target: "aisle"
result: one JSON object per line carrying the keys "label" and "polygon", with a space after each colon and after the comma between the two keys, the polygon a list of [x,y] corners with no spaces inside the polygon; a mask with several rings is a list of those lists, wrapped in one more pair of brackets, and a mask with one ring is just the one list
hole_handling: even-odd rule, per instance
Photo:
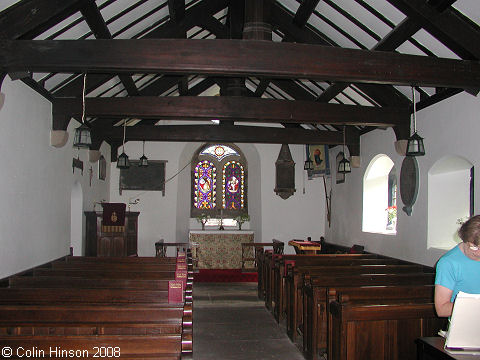
{"label": "aisle", "polygon": [[259,301],[256,295],[257,283],[195,283],[194,288],[194,327],[193,348],[194,360],[250,360],[273,359],[304,360],[302,355],[286,334],[285,329],[280,327],[275,321],[273,317],[265,308],[263,302]]}

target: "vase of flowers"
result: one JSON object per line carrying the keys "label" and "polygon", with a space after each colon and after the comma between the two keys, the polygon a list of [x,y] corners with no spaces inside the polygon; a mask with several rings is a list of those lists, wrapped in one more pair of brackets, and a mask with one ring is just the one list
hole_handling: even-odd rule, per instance
{"label": "vase of flowers", "polygon": [[391,206],[387,207],[386,212],[387,210],[387,229],[395,229],[397,220],[397,209],[396,205]]}
{"label": "vase of flowers", "polygon": [[199,223],[201,223],[202,229],[203,230],[205,230],[205,225],[208,220],[210,217],[210,216],[204,213],[201,214],[196,217],[198,218],[196,218]]}
{"label": "vase of flowers", "polygon": [[241,230],[242,224],[245,222],[250,220],[250,216],[246,213],[243,213],[241,214],[234,219],[237,221],[239,228],[239,230]]}

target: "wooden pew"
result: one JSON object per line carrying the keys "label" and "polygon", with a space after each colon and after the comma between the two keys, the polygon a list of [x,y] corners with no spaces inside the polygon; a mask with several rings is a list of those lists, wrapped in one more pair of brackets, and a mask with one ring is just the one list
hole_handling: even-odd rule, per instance
{"label": "wooden pew", "polygon": [[335,301],[330,304],[330,309],[332,320],[332,344],[328,354],[328,359],[337,360],[392,359],[412,360],[416,359],[415,339],[425,336],[433,336],[444,326],[445,320],[437,317],[434,308],[433,302],[411,302],[399,300],[385,301],[376,303],[368,302],[339,302]]}
{"label": "wooden pew", "polygon": [[269,288],[272,282],[272,274],[270,273],[272,257],[276,257],[283,256],[284,248],[284,242],[274,239],[272,241],[272,250],[261,251],[256,255],[257,263],[257,278],[259,279],[258,286],[258,297],[261,299],[265,299],[265,297],[269,292]]}
{"label": "wooden pew", "polygon": [[70,269],[35,269],[33,275],[36,276],[66,276],[73,277],[92,278],[99,279],[103,278],[108,279],[139,279],[150,280],[173,279],[175,271],[150,271],[146,272],[140,271],[120,271],[106,270],[102,271],[94,270]]}
{"label": "wooden pew", "polygon": [[[174,359],[184,359],[182,345],[182,336],[179,334],[167,334],[163,335],[151,335],[147,336],[125,335],[85,336],[8,336],[0,336],[0,347],[8,346],[16,351],[20,351],[18,355],[11,358],[25,358],[29,349],[35,351],[30,358],[92,358],[96,356],[100,357],[100,351],[105,352],[104,358],[131,358]],[[62,351],[67,351],[65,352],[62,357]]]}
{"label": "wooden pew", "polygon": [[175,263],[161,263],[157,264],[153,263],[104,263],[100,263],[64,262],[54,262],[50,265],[52,269],[66,270],[73,269],[104,270],[127,271],[175,271],[176,265]]}
{"label": "wooden pew", "polygon": [[272,309],[272,303],[276,289],[281,285],[284,273],[282,265],[286,261],[301,261],[301,265],[316,264],[319,259],[325,259],[321,261],[327,261],[326,259],[332,259],[340,257],[348,257],[349,259],[365,257],[368,258],[376,258],[376,255],[350,254],[342,254],[338,255],[336,254],[308,255],[304,254],[294,255],[285,255],[270,253],[266,252],[262,262],[262,275],[265,283],[264,290],[264,295],[265,305],[268,309]]}
{"label": "wooden pew", "polygon": [[191,305],[185,306],[180,304],[170,307],[99,305],[94,306],[80,305],[0,305],[0,335],[122,335],[147,335],[181,333],[182,329],[191,332],[191,309]]}
{"label": "wooden pew", "polygon": [[319,277],[314,277],[308,278],[304,281],[303,294],[303,344],[304,351],[309,359],[317,359],[318,354],[321,349],[327,350],[327,335],[328,323],[327,310],[329,299],[329,288],[375,285],[422,285],[434,283],[435,274],[422,272],[420,273],[403,273],[381,274],[367,274],[363,273],[354,275],[346,275],[330,274]]}
{"label": "wooden pew", "polygon": [[[386,259],[377,258],[373,258],[369,255],[350,255],[342,254],[340,255],[320,255],[321,257],[314,260],[310,259],[289,260],[279,259],[274,266],[274,282],[272,287],[273,297],[273,313],[278,323],[287,309],[286,305],[288,301],[295,309],[299,303],[301,288],[301,280],[304,273],[311,270],[318,266],[338,267],[331,270],[339,269],[338,266],[365,266],[369,265],[373,268],[378,266],[402,264],[400,260],[385,258]],[[295,296],[296,293],[296,298],[292,299],[288,299],[289,296]],[[292,288],[287,290],[288,286]]]}
{"label": "wooden pew", "polygon": [[147,263],[176,263],[176,257],[164,257],[160,258],[154,257],[99,257],[77,256],[68,256],[64,258],[65,263],[66,262],[98,263],[129,263],[127,264],[140,263],[144,264]]}
{"label": "wooden pew", "polygon": [[[192,276],[187,280],[186,302],[181,304],[168,304],[168,280],[174,279],[175,263],[165,257],[165,263],[139,260],[124,260],[129,258],[101,258],[76,258],[68,257],[63,261],[56,261],[26,272],[21,276],[14,276],[8,279],[7,283],[10,287],[0,289],[0,336],[11,346],[22,341],[27,345],[42,344],[47,345],[55,334],[56,344],[68,348],[71,344],[94,343],[104,344],[109,339],[115,339],[114,345],[126,341],[128,351],[128,341],[137,343],[141,347],[130,353],[122,348],[121,358],[139,358],[152,357],[162,359],[189,359],[192,354]],[[158,349],[152,355],[147,348],[142,348],[142,342],[157,342]],[[71,334],[78,335],[65,337],[59,336]],[[42,272],[46,273],[50,276],[42,276]],[[176,337],[175,343],[170,341]],[[102,275],[92,275],[96,272]]]}
{"label": "wooden pew", "polygon": [[332,315],[330,311],[330,305],[335,301],[342,303],[350,302],[377,303],[384,301],[405,301],[417,303],[433,303],[435,286],[432,283],[427,285],[407,285],[385,286],[371,286],[349,287],[330,287],[328,295],[329,299],[327,303],[328,329],[328,354],[332,353],[333,340],[336,335],[332,335]]}
{"label": "wooden pew", "polygon": [[285,299],[279,302],[278,309],[285,303],[285,308],[283,309],[286,313],[287,323],[287,331],[293,342],[296,337],[296,330],[302,322],[303,312],[303,296],[302,292],[303,284],[303,278],[307,275],[311,277],[315,277],[332,274],[337,274],[340,276],[364,273],[374,274],[391,273],[405,273],[422,272],[425,268],[420,265],[398,264],[390,264],[387,258],[384,264],[370,264],[368,259],[366,262],[360,261],[351,262],[340,260],[329,266],[301,266],[289,267],[285,281]]}
{"label": "wooden pew", "polygon": [[120,289],[125,288],[134,289],[157,290],[168,291],[168,279],[153,280],[117,279],[109,279],[101,278],[97,279],[93,278],[83,278],[77,277],[72,280],[72,277],[66,276],[14,276],[9,279],[9,287],[15,288],[19,287],[24,288],[28,287],[33,288],[105,288]]}

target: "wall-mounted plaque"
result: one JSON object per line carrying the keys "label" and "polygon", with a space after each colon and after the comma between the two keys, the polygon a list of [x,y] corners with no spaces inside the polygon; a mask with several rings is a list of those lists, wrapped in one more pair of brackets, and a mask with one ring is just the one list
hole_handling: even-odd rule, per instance
{"label": "wall-mounted plaque", "polygon": [[409,217],[412,212],[412,208],[416,200],[418,194],[419,182],[419,178],[418,165],[415,157],[411,156],[406,156],[402,163],[400,178],[400,193],[402,201],[404,205],[402,209]]}
{"label": "wall-mounted plaque", "polygon": [[137,160],[131,160],[129,169],[120,169],[119,191],[121,195],[123,190],[162,191],[162,195],[165,195],[165,167],[166,161],[162,160],[148,160],[148,167],[138,167],[139,161]]}

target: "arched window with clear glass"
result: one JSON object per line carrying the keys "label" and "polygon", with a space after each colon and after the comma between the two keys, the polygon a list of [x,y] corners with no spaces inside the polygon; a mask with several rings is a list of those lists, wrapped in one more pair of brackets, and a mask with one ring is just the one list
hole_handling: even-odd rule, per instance
{"label": "arched window with clear glass", "polygon": [[192,197],[191,216],[196,217],[202,214],[208,215],[213,218],[233,219],[241,214],[248,214],[247,201],[247,163],[245,157],[238,147],[232,144],[205,144],[199,148],[192,158]]}

